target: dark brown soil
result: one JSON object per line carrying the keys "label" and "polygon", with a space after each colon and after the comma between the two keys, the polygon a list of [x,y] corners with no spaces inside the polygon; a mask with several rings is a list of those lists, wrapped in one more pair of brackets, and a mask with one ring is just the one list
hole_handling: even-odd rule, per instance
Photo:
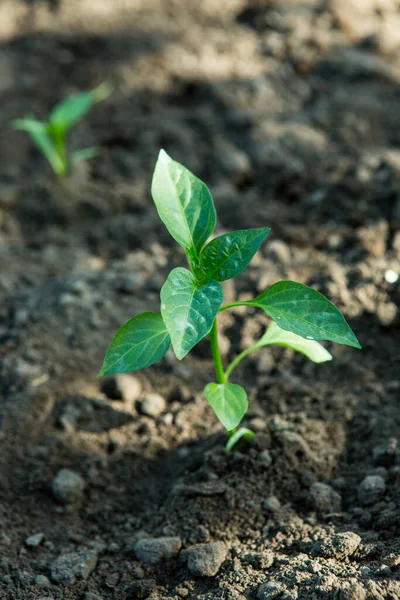
{"label": "dark brown soil", "polygon": [[[0,8],[0,599],[11,600],[191,599],[214,600],[394,600],[400,598],[400,424],[399,281],[392,281],[400,271],[400,8],[398,0],[204,0],[2,1]],[[226,300],[246,297],[283,278],[301,281],[325,293],[344,313],[363,346],[362,351],[331,345],[334,361],[318,366],[283,349],[266,350],[244,362],[235,379],[248,389],[252,404],[244,424],[258,431],[254,442],[225,453],[226,436],[201,393],[205,384],[214,378],[209,349],[202,343],[181,364],[169,355],[154,367],[122,379],[101,381],[96,377],[109,342],[120,325],[139,311],[159,309],[159,290],[169,270],[184,260],[158,218],[149,193],[152,170],[161,147],[209,183],[219,215],[218,232],[257,226],[272,227],[269,238],[247,272],[224,288]],[[66,95],[96,85],[109,76],[116,91],[73,130],[71,147],[99,146],[99,156],[74,171],[64,185],[58,183],[25,134],[11,130],[10,120],[30,112],[41,118]],[[138,539],[179,536],[184,550],[206,542],[224,541],[228,553],[215,576],[192,575],[182,552],[152,565],[138,550]],[[232,357],[263,332],[265,317],[236,310],[220,316],[226,354]],[[84,478],[85,489],[75,502],[59,504],[51,485],[60,469],[70,469]],[[70,581],[57,578],[57,560],[73,552],[88,570]],[[163,396],[167,407],[156,418],[141,414],[140,401],[149,391]]]}

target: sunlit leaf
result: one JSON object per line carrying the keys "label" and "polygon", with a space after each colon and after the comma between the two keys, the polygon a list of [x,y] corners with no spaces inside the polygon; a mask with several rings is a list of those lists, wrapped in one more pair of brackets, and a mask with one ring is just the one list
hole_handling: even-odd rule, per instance
{"label": "sunlit leaf", "polygon": [[141,369],[149,366],[156,362],[164,356],[170,347],[170,338],[168,332],[161,316],[157,313],[150,312],[146,312],[133,317],[118,330],[108,350],[101,370],[98,376],[110,375],[118,373],[125,373]]}
{"label": "sunlit leaf", "polygon": [[273,285],[266,291],[252,300],[243,302],[243,304],[262,308],[283,329],[294,333],[310,340],[327,340],[357,348],[361,347],[356,337],[340,311],[324,296],[319,292],[303,284],[290,281],[282,281]]}
{"label": "sunlit leaf", "polygon": [[172,270],[161,290],[161,313],[169,333],[175,353],[178,359],[182,359],[210,330],[223,300],[223,293],[221,285],[212,279],[200,284],[188,269],[178,268]]}
{"label": "sunlit leaf", "polygon": [[246,391],[240,385],[229,383],[224,384],[210,383],[204,388],[204,393],[207,399],[223,426],[230,432],[238,426],[246,412],[248,407],[248,401]]}
{"label": "sunlit leaf", "polygon": [[212,240],[203,248],[200,258],[202,270],[205,276],[221,281],[227,280],[240,274],[249,264],[261,245],[270,230],[269,228],[260,228],[258,229],[240,230],[222,235]]}
{"label": "sunlit leaf", "polygon": [[281,329],[275,322],[271,322],[265,333],[255,346],[257,348],[261,348],[270,345],[278,345],[292,349],[303,354],[316,363],[321,363],[332,360],[332,355],[318,342],[314,340],[309,340],[304,338],[289,331]]}
{"label": "sunlit leaf", "polygon": [[152,181],[152,194],[159,215],[172,237],[190,254],[196,257],[215,227],[216,215],[212,197],[206,185],[181,164],[171,159],[163,149],[159,154]]}

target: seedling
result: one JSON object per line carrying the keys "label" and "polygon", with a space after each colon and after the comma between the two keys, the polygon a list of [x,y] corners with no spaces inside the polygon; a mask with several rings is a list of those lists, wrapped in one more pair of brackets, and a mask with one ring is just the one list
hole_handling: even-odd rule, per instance
{"label": "seedling", "polygon": [[109,96],[112,90],[111,86],[108,82],[104,82],[93,90],[79,93],[59,103],[51,112],[47,121],[39,121],[32,115],[12,122],[15,129],[27,131],[34,143],[47,159],[58,178],[63,179],[68,173],[74,163],[91,158],[96,155],[96,148],[81,149],[68,153],[67,142],[67,137],[70,130],[89,110],[92,106]]}
{"label": "seedling", "polygon": [[[249,439],[255,434],[248,429],[238,427],[248,408],[247,392],[241,386],[230,382],[233,370],[249,353],[272,344],[288,347],[302,353],[316,363],[332,360],[332,355],[316,340],[327,340],[361,349],[359,342],[339,310],[319,292],[303,284],[290,281],[279,281],[253,299],[224,304],[222,282],[239,275],[249,264],[269,232],[269,227],[235,231],[215,238],[207,243],[216,223],[216,213],[212,197],[206,185],[183,166],[170,157],[161,149],[154,172],[152,184],[152,195],[159,215],[171,235],[185,250],[189,268],[173,268],[161,289],[161,313],[145,312],[133,317],[119,329],[108,350],[99,376],[135,371],[150,366],[166,354],[171,344],[178,360],[182,360],[200,340],[207,336],[210,340],[217,382],[209,383],[204,390],[205,396],[222,424],[229,431],[228,450],[243,437]],[[272,320],[262,338],[241,353],[224,369],[218,341],[217,316],[219,312],[238,306],[254,307],[264,310]]]}

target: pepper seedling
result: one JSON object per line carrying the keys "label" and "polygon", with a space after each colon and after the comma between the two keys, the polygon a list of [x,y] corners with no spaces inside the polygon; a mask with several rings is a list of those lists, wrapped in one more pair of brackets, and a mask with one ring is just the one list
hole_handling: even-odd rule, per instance
{"label": "pepper seedling", "polygon": [[96,148],[85,148],[68,153],[67,139],[70,129],[89,111],[92,106],[108,97],[112,91],[110,83],[106,81],[91,91],[85,91],[72,96],[56,105],[50,113],[47,121],[41,121],[32,116],[28,116],[22,119],[13,120],[13,127],[18,130],[24,130],[29,134],[33,142],[46,158],[57,176],[61,180],[65,178],[74,163],[94,157],[96,153]]}
{"label": "pepper seedling", "polygon": [[[331,355],[317,340],[326,340],[361,349],[359,342],[340,311],[321,293],[303,284],[292,281],[279,281],[253,299],[224,304],[222,282],[237,276],[247,267],[269,232],[269,227],[241,230],[221,235],[207,242],[216,225],[216,212],[211,194],[206,185],[182,165],[170,158],[165,151],[161,149],[153,176],[152,194],[159,216],[172,236],[185,250],[189,268],[175,267],[169,274],[160,292],[161,313],[145,312],[133,317],[118,330],[109,347],[99,376],[104,376],[135,371],[152,365],[166,354],[171,344],[178,360],[182,360],[200,340],[209,336],[217,380],[205,386],[204,393],[219,420],[229,433],[227,449],[231,449],[241,438],[249,439],[255,434],[245,427],[237,429],[248,408],[247,392],[241,386],[229,381],[233,370],[249,353],[272,344],[288,347],[302,353],[318,364],[332,359]],[[272,320],[262,338],[238,355],[225,370],[218,342],[217,317],[219,312],[238,306],[254,307],[264,310]]]}

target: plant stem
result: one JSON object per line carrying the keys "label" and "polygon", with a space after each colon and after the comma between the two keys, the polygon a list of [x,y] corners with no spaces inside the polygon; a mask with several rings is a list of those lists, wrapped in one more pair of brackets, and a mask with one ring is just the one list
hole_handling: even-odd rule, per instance
{"label": "plant stem", "polygon": [[236,366],[249,354],[253,351],[259,348],[258,343],[257,341],[256,343],[252,345],[243,351],[237,356],[235,358],[229,365],[226,370],[225,373],[226,380],[228,380],[230,375]]}
{"label": "plant stem", "polygon": [[56,150],[58,156],[60,161],[59,166],[57,170],[57,174],[60,179],[64,179],[66,177],[68,170],[68,164],[66,144],[66,139],[64,134],[58,133],[57,135],[53,134],[54,143]]}
{"label": "plant stem", "polygon": [[223,366],[219,345],[218,338],[217,321],[215,318],[209,335],[212,351],[217,381],[219,384],[223,384],[227,383],[227,378]]}
{"label": "plant stem", "polygon": [[220,312],[227,309],[240,306],[246,306],[246,301],[237,301],[239,302],[235,302],[224,305],[221,308],[220,306],[219,312]]}

